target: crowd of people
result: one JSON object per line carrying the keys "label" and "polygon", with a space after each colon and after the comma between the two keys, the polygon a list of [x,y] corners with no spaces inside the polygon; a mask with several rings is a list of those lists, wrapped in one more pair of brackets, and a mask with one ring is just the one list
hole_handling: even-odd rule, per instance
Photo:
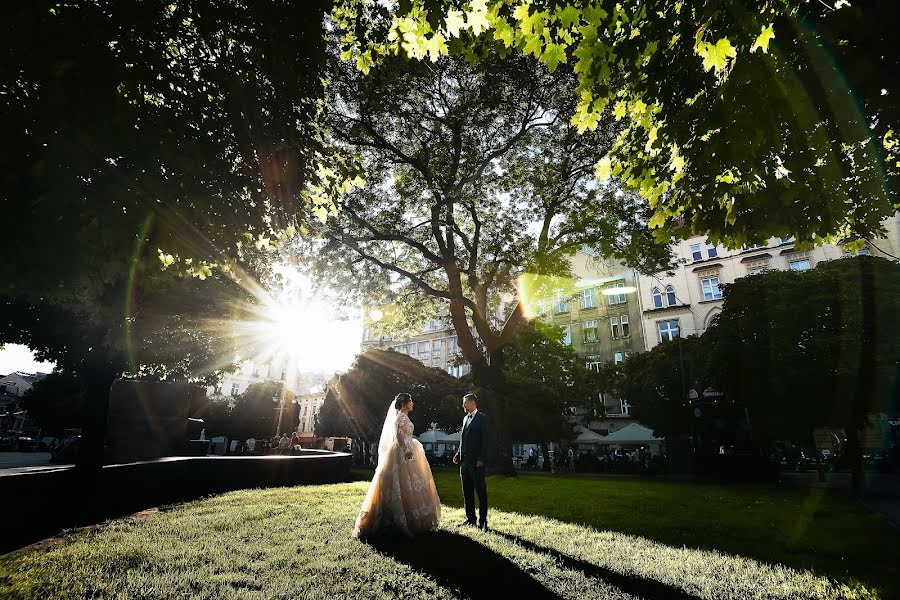
{"label": "crowd of people", "polygon": [[237,440],[232,440],[232,451],[242,455],[292,454],[301,450],[301,438],[298,431],[296,431],[291,434],[285,433],[280,436],[274,436],[270,439],[263,438],[257,439],[252,437],[247,439],[238,448]]}

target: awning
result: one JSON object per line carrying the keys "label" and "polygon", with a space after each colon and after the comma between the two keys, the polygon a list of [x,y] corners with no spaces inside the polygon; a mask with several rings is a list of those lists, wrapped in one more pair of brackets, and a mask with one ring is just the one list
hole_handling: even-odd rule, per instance
{"label": "awning", "polygon": [[582,426],[576,425],[574,430],[580,434],[576,437],[575,442],[580,443],[594,443],[604,441],[608,438]]}
{"label": "awning", "polygon": [[606,443],[641,443],[658,442],[662,440],[653,436],[652,430],[640,424],[634,423],[614,432],[603,438]]}

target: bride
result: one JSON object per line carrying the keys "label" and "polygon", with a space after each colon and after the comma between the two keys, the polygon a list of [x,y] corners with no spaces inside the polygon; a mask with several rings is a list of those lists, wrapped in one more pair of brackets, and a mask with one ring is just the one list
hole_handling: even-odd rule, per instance
{"label": "bride", "polygon": [[368,538],[386,534],[397,534],[412,537],[416,534],[437,529],[441,513],[440,502],[429,465],[422,446],[412,435],[414,427],[408,416],[414,405],[411,395],[407,393],[399,393],[389,407],[379,443],[378,465],[355,524],[353,535],[358,538]]}

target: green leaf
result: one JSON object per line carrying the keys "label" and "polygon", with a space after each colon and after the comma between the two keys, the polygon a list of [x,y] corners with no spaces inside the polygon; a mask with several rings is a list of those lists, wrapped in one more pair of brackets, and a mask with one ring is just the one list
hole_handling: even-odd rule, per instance
{"label": "green leaf", "polygon": [[595,173],[598,180],[602,182],[610,179],[612,172],[612,162],[610,156],[604,156],[595,166]]}
{"label": "green leaf", "polygon": [[753,45],[750,49],[751,54],[758,49],[762,49],[763,53],[767,53],[770,40],[774,37],[773,25],[769,24],[768,26],[761,28],[763,29]]}
{"label": "green leaf", "polygon": [[728,59],[736,57],[736,51],[727,38],[722,38],[714,45],[708,42],[702,42],[697,48],[697,53],[704,59],[703,68],[707,71],[714,68],[718,71],[724,71],[727,65]]}
{"label": "green leaf", "polygon": [[559,19],[563,27],[570,28],[579,22],[581,15],[580,11],[575,7],[571,5],[567,5],[562,11],[558,9],[556,15]]}
{"label": "green leaf", "polygon": [[549,68],[550,72],[554,72],[559,63],[566,63],[566,58],[565,47],[560,44],[548,44],[544,52],[541,57],[541,59]]}
{"label": "green leaf", "polygon": [[477,36],[483,31],[489,28],[489,24],[487,18],[487,13],[486,0],[473,0],[471,3],[471,10],[466,13],[466,24],[471,29],[473,34]]}
{"label": "green leaf", "polygon": [[627,110],[627,104],[621,100],[616,103],[614,108],[613,113],[616,119],[616,120],[620,120],[626,116]]}
{"label": "green leaf", "polygon": [[650,229],[655,229],[660,228],[664,226],[666,222],[666,213],[662,210],[657,210],[651,218],[648,224]]}
{"label": "green leaf", "polygon": [[448,50],[445,38],[441,33],[435,33],[426,43],[426,51],[431,61],[436,62],[441,54],[447,54]]}
{"label": "green leaf", "polygon": [[357,59],[357,67],[363,74],[368,74],[370,70],[374,63],[372,58],[371,51],[367,51],[360,53]]}
{"label": "green leaf", "polygon": [[457,10],[450,10],[446,16],[444,29],[448,37],[454,37],[458,36],[460,30],[464,27],[465,23],[462,12]]}
{"label": "green leaf", "polygon": [[541,55],[543,47],[543,40],[540,36],[533,35],[525,37],[526,43],[523,49],[523,55],[533,54],[536,58]]}

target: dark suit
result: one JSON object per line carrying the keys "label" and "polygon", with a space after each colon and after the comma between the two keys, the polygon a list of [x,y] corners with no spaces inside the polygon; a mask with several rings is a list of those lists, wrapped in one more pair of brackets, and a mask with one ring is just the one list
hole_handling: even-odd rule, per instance
{"label": "dark suit", "polygon": [[[488,420],[485,414],[479,411],[471,419],[468,413],[463,420],[460,445],[457,455],[460,466],[460,475],[462,484],[467,521],[472,524],[476,523],[474,494],[477,493],[479,502],[479,515],[478,524],[486,526],[487,519],[488,505],[485,477],[485,466],[489,445],[489,429]],[[483,464],[479,467],[475,464],[479,462]]]}

